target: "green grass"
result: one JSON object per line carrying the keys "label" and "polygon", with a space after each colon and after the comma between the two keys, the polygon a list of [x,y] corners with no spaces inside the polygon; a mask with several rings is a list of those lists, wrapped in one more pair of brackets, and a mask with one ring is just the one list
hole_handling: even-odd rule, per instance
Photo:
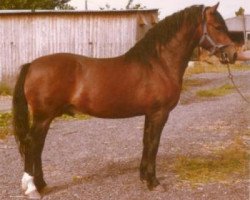
{"label": "green grass", "polygon": [[232,92],[233,86],[228,84],[226,84],[224,85],[219,87],[206,90],[201,90],[197,91],[196,95],[200,97],[212,97],[223,96],[228,94]]}
{"label": "green grass", "polygon": [[223,181],[228,180],[235,176],[242,176],[249,175],[249,164],[250,158],[246,148],[242,142],[236,141],[234,143],[225,149],[218,151],[211,157],[206,158],[200,157],[189,158],[185,156],[181,156],[175,161],[174,168],[180,179],[189,181],[193,184],[201,183],[205,183],[217,181]]}
{"label": "green grass", "polygon": [[[1,140],[5,139],[9,134],[10,136],[12,132],[11,129],[12,117],[12,113],[8,112],[9,113],[0,113],[0,140]],[[90,116],[81,114],[78,114],[73,117],[66,115],[61,116],[59,119],[62,120],[72,120],[76,119],[81,120],[85,120],[90,119]]]}
{"label": "green grass", "polygon": [[4,139],[9,135],[11,134],[11,130],[10,127],[11,127],[12,115],[11,113],[0,113],[0,139]]}
{"label": "green grass", "polygon": [[202,85],[205,84],[206,81],[205,81],[198,79],[190,79],[186,78],[188,79],[184,79],[182,87],[182,91],[186,91],[190,88],[193,87],[197,87]]}
{"label": "green grass", "polygon": [[74,115],[76,116],[70,116],[65,114],[60,117],[58,118],[61,120],[72,120],[76,119],[81,120],[87,120],[91,118],[89,115],[79,114]]}
{"label": "green grass", "polygon": [[[205,62],[196,62],[193,67],[189,67],[186,69],[185,76],[190,76],[194,74],[207,73],[216,73],[227,72],[227,68],[226,65],[220,64],[221,63],[215,64],[209,64]],[[250,66],[245,64],[237,63],[235,64],[230,64],[230,67],[232,71],[245,71],[250,70]]]}

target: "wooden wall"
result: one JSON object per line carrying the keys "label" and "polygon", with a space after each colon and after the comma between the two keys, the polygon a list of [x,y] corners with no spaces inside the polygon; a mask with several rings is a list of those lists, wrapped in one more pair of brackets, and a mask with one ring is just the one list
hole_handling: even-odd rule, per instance
{"label": "wooden wall", "polygon": [[0,13],[0,77],[1,81],[14,76],[18,72],[19,66],[43,55],[60,52],[68,52],[85,55],[93,57],[112,57],[120,55],[124,53],[136,43],[141,27],[138,23],[138,19],[146,15],[157,15],[157,10],[145,12],[71,12],[40,12],[34,13],[28,12]]}

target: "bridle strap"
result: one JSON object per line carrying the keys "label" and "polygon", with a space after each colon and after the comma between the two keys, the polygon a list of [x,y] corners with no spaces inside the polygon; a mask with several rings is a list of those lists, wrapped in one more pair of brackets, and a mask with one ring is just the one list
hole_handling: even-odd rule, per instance
{"label": "bridle strap", "polygon": [[217,51],[222,49],[227,46],[229,45],[225,45],[217,43],[211,38],[208,32],[207,28],[207,24],[205,14],[206,8],[207,7],[203,6],[202,13],[202,25],[203,33],[201,38],[199,42],[200,47],[202,45],[204,41],[208,41],[208,42],[211,46],[210,51],[211,55],[215,54]]}

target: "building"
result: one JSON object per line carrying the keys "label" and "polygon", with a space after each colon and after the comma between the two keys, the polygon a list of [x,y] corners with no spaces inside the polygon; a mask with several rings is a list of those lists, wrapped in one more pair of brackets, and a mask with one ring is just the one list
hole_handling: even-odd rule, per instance
{"label": "building", "polygon": [[90,11],[47,11],[5,10],[0,10],[0,81],[8,81],[17,74],[20,65],[31,61],[38,57],[49,54],[61,52],[67,52],[84,55],[92,57],[112,57],[120,55],[124,53],[136,43],[145,33],[148,29],[158,22],[158,9],[151,9],[149,10],[128,10]]}
{"label": "building", "polygon": [[231,18],[225,20],[229,31],[232,38],[239,46],[244,46],[245,49],[250,49],[250,15],[240,15],[242,16],[238,16]]}

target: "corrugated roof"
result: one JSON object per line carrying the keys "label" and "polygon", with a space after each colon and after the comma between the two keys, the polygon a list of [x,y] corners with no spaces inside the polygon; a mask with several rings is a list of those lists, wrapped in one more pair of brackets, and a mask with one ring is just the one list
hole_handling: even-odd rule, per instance
{"label": "corrugated roof", "polygon": [[227,26],[230,32],[231,31],[235,31],[237,32],[244,31],[244,20],[245,22],[246,31],[250,31],[250,15],[245,15],[243,19],[243,16],[239,16],[230,18],[225,20]]}
{"label": "corrugated roof", "polygon": [[158,9],[146,9],[138,10],[133,9],[129,10],[0,10],[0,15],[5,15],[28,14],[87,14],[91,13],[98,14],[110,14],[119,13],[117,14],[126,13],[135,13],[154,12],[158,12]]}

